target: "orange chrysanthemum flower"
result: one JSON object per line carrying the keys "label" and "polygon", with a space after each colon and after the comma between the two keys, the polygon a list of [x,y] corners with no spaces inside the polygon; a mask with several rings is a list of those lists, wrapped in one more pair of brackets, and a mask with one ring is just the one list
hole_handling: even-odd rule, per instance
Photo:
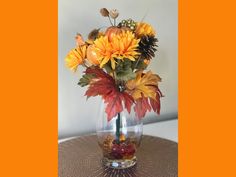
{"label": "orange chrysanthemum flower", "polygon": [[102,36],[94,41],[94,49],[97,54],[101,69],[108,61],[111,61],[111,65],[112,69],[115,69],[115,63],[116,63],[115,59],[119,59],[123,60],[124,59],[128,59],[134,61],[135,59],[139,54],[137,51],[138,44],[140,39],[136,39],[133,33],[129,31],[124,31],[121,33],[113,36],[111,40],[112,41],[109,41],[107,36]]}
{"label": "orange chrysanthemum flower", "polygon": [[83,63],[86,56],[86,50],[87,46],[85,45],[83,45],[71,50],[68,54],[65,59],[66,66],[70,69],[75,72],[77,69],[78,65],[82,64]]}
{"label": "orange chrysanthemum flower", "polygon": [[126,58],[131,60],[134,61],[136,56],[140,54],[135,50],[137,50],[138,44],[140,40],[135,38],[134,34],[132,32],[128,31],[125,32],[121,32],[123,33],[116,35],[113,37],[111,42],[112,48],[114,52],[115,57],[119,59],[122,59]]}
{"label": "orange chrysanthemum flower", "polygon": [[137,23],[136,26],[137,26],[135,31],[136,35],[136,36],[140,37],[144,35],[155,36],[156,33],[154,29],[151,25],[146,23],[140,22],[141,23]]}

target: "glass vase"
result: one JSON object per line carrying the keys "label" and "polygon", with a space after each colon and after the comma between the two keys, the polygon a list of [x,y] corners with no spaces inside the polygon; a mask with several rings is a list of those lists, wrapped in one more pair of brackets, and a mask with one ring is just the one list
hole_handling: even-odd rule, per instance
{"label": "glass vase", "polygon": [[135,165],[137,161],[137,159],[135,155],[137,151],[140,144],[143,129],[143,125],[141,121],[135,116],[134,112],[129,113],[125,110],[119,113],[109,121],[107,119],[107,114],[105,113],[104,104],[102,104],[101,109],[100,115],[98,118],[96,130],[98,139],[99,146],[100,146],[103,153],[103,164],[108,167],[118,169],[122,169],[131,167]]}

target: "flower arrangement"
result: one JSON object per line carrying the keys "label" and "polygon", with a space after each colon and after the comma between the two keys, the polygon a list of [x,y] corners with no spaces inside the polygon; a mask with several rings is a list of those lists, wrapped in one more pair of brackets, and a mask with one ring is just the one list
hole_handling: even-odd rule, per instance
{"label": "flower arrangement", "polygon": [[[135,22],[133,19],[123,20],[116,25],[116,21],[119,14],[117,10],[108,11],[105,7],[100,10],[101,15],[108,18],[111,25],[104,30],[100,28],[95,29],[90,32],[86,41],[83,38],[81,34],[77,34],[76,39],[76,47],[69,52],[65,59],[66,66],[75,72],[78,68],[78,66],[82,66],[86,68],[78,84],[83,87],[88,86],[86,93],[87,98],[94,96],[101,96],[105,104],[105,109],[108,123],[111,119],[116,118],[116,127],[115,138],[112,134],[106,135],[100,145],[103,150],[104,155],[107,159],[105,164],[114,164],[109,159],[118,160],[123,159],[126,163],[130,163],[126,167],[134,165],[136,162],[134,154],[140,141],[136,137],[131,138],[122,131],[120,113],[126,109],[130,114],[132,108],[137,118],[140,119],[144,117],[147,112],[152,110],[158,114],[160,113],[160,100],[162,94],[158,86],[161,79],[158,75],[146,70],[157,50],[157,42],[156,33],[152,26],[144,22]],[[123,168],[124,162],[119,162],[119,167]]]}
{"label": "flower arrangement", "polygon": [[116,20],[119,15],[117,10],[108,11],[105,7],[100,10],[101,15],[108,18],[111,24],[112,25],[102,32],[101,28],[95,29],[90,32],[87,39],[85,42],[81,34],[77,34],[76,39],[76,47],[69,52],[65,59],[66,65],[69,68],[73,71],[76,71],[79,65],[86,67],[84,74],[78,84],[83,87],[88,85],[88,89],[85,94],[87,97],[96,96],[101,96],[106,104],[106,111],[108,121],[125,109],[129,112],[131,111],[132,105],[137,117],[140,119],[144,117],[147,111],[151,111],[152,110],[158,114],[160,113],[160,98],[162,94],[158,87],[158,83],[162,80],[159,76],[151,71],[145,72],[146,69],[157,50],[157,42],[156,33],[152,26],[144,22],[135,22],[133,19],[123,20],[116,25]]}

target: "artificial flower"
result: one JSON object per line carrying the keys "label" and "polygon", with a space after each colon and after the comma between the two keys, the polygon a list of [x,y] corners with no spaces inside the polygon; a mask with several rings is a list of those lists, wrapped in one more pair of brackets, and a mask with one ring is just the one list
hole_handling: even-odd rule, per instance
{"label": "artificial flower", "polygon": [[115,57],[119,59],[125,59],[123,58],[129,59],[133,61],[136,59],[134,58],[140,54],[137,52],[137,48],[140,40],[135,38],[134,34],[130,31],[123,31],[123,32],[119,34],[114,36],[111,42],[112,48],[115,52],[114,53]]}
{"label": "artificial flower", "polygon": [[[155,55],[158,40],[155,35],[155,31],[151,25],[143,22],[136,22],[132,19],[122,20],[116,25],[116,20],[119,15],[118,10],[110,10],[103,8],[99,11],[103,17],[107,17],[112,25],[104,29],[104,33],[100,31],[103,27],[92,30],[85,41],[79,32],[76,37],[76,47],[69,52],[65,59],[66,66],[73,71],[76,71],[79,65],[86,67],[86,70],[82,76],[78,84],[83,87],[88,86],[86,93],[87,98],[94,96],[101,96],[106,105],[105,109],[108,121],[118,116],[120,116],[122,111],[126,110],[130,113],[133,108],[137,118],[143,118],[147,112],[152,110],[159,115],[161,106],[160,101],[162,94],[158,87],[158,85],[161,80],[159,76],[151,72],[144,72]],[[124,141],[125,137],[117,131],[116,134],[116,142]],[[120,130],[119,125],[117,122],[117,130]]]}
{"label": "artificial flower", "polygon": [[155,36],[156,33],[153,27],[149,24],[142,22],[138,22],[136,25],[136,31],[135,29],[136,36],[140,37],[145,35],[154,36]]}
{"label": "artificial flower", "polygon": [[83,63],[86,56],[86,50],[87,46],[85,45],[81,46],[79,46],[76,48],[71,50],[68,54],[65,59],[66,66],[70,69],[75,72],[77,69],[78,65],[82,64]]}
{"label": "artificial flower", "polygon": [[94,50],[96,51],[100,65],[101,68],[110,60],[112,69],[115,69],[116,62],[115,59],[128,59],[134,61],[135,59],[139,54],[137,51],[138,44],[140,39],[136,39],[133,33],[129,31],[123,31],[122,33],[114,35],[110,42],[107,36],[102,36],[94,41]]}
{"label": "artificial flower", "polygon": [[106,36],[101,36],[101,37],[95,40],[94,42],[93,49],[96,53],[97,57],[98,55],[98,60],[100,64],[101,69],[110,59],[113,62],[115,62],[112,56],[112,50],[111,45],[108,40],[108,37]]}

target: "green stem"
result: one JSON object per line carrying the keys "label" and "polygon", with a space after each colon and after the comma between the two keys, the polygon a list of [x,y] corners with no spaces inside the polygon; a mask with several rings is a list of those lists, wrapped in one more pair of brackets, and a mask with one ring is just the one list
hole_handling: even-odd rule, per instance
{"label": "green stem", "polygon": [[[120,137],[121,133],[120,132],[121,124],[121,120],[120,116],[121,118],[120,111],[117,116],[116,123],[116,141],[119,145],[120,141]],[[122,92],[123,91],[119,83],[118,88],[119,92]]]}
{"label": "green stem", "polygon": [[120,142],[120,120],[121,122],[120,117],[120,113],[118,113],[118,116],[116,120],[116,140],[119,145]]}
{"label": "green stem", "polygon": [[138,65],[141,59],[140,55],[136,63],[135,64],[134,68],[133,69],[133,70],[136,69],[136,68]]}

